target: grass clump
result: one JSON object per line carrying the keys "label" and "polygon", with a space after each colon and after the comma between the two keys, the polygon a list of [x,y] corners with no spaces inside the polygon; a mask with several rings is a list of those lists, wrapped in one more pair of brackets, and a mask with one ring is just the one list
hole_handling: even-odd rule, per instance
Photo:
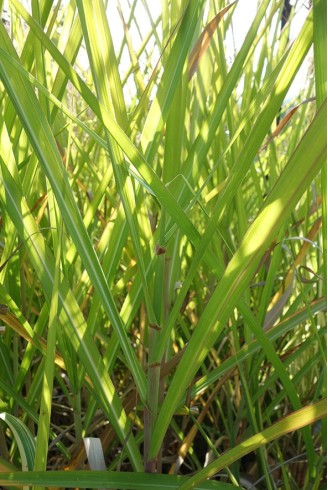
{"label": "grass clump", "polygon": [[[96,488],[271,488],[323,488],[325,469],[326,359],[325,336],[326,213],[325,160],[326,153],[325,4],[321,0],[310,6],[296,36],[291,29],[302,2],[297,2],[286,19],[285,2],[261,1],[240,47],[230,50],[233,23],[241,4],[212,1],[164,2],[159,16],[153,18],[147,2],[134,2],[126,12],[119,8],[124,34],[118,47],[111,20],[115,8],[101,1],[31,2],[30,10],[17,0],[2,6],[5,21],[0,25],[1,137],[0,165],[1,243],[0,290],[2,329],[0,339],[1,369],[0,485]],[[307,63],[309,75],[303,87],[291,92],[290,86]],[[141,33],[141,7],[149,25],[149,33]]]}

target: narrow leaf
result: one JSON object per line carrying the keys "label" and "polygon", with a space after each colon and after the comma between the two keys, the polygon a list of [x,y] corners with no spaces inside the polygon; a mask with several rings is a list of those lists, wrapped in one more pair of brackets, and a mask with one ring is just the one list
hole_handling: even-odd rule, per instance
{"label": "narrow leaf", "polygon": [[22,468],[23,471],[29,471],[33,470],[34,465],[35,451],[35,441],[32,435],[27,427],[21,420],[14,416],[5,412],[0,413],[0,417],[8,426],[12,432],[15,440],[18,446],[21,458]]}

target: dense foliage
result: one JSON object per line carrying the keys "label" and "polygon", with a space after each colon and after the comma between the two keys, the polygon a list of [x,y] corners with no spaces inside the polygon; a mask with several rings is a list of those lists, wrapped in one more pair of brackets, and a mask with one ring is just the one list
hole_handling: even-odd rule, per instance
{"label": "dense foliage", "polygon": [[[242,44],[232,47],[234,19],[245,0],[228,5],[222,0],[183,0],[163,3],[158,19],[147,1],[111,2],[84,0],[30,2],[0,1],[3,17],[0,27],[0,204],[1,208],[0,313],[0,484],[89,488],[219,488],[287,489],[324,488],[326,441],[326,319],[325,315],[326,255],[326,1],[316,0],[311,7],[301,0],[288,10],[289,1],[267,0],[260,2]],[[119,46],[111,18],[118,7],[121,18],[122,42]],[[300,10],[307,12],[302,23],[294,21]]]}

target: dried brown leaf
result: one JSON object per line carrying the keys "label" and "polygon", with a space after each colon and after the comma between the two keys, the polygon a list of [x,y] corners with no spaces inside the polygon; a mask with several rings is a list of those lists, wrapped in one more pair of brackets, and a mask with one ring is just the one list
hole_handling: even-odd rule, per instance
{"label": "dried brown leaf", "polygon": [[238,0],[236,0],[224,8],[220,10],[218,14],[209,22],[198,39],[189,57],[189,81],[196,71],[201,58],[207,49],[212,38],[217,28],[219,23],[225,14]]}

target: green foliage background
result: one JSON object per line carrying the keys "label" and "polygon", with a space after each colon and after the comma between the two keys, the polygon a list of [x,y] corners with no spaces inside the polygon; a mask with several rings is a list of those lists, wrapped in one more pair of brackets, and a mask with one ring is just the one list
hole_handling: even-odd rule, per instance
{"label": "green foliage background", "polygon": [[[216,0],[163,2],[160,18],[154,19],[143,1],[152,28],[139,49],[134,46],[129,32],[138,26],[135,0],[124,23],[125,33],[120,51],[115,51],[103,0],[32,1],[30,14],[19,0],[9,1],[10,25],[0,24],[0,195],[1,215],[0,316],[3,326],[0,337],[0,400],[3,422],[0,426],[0,484],[93,488],[241,488],[252,480],[268,488],[320,488],[325,470],[326,356],[325,338],[326,224],[326,3],[316,0],[293,43],[288,33],[298,1],[282,30],[283,1],[263,0],[240,49],[230,62],[225,48],[236,6]],[[308,53],[313,55],[312,73],[296,100],[285,98]],[[94,467],[91,453],[83,448],[86,437],[100,437],[103,449],[95,457],[102,467]],[[84,71],[76,60],[85,47],[90,67]],[[132,64],[122,76],[123,52],[128,52]],[[127,97],[127,84],[134,85],[135,97]],[[108,470],[75,473],[88,463],[91,470]],[[151,64],[153,54],[160,53],[156,67]]]}

